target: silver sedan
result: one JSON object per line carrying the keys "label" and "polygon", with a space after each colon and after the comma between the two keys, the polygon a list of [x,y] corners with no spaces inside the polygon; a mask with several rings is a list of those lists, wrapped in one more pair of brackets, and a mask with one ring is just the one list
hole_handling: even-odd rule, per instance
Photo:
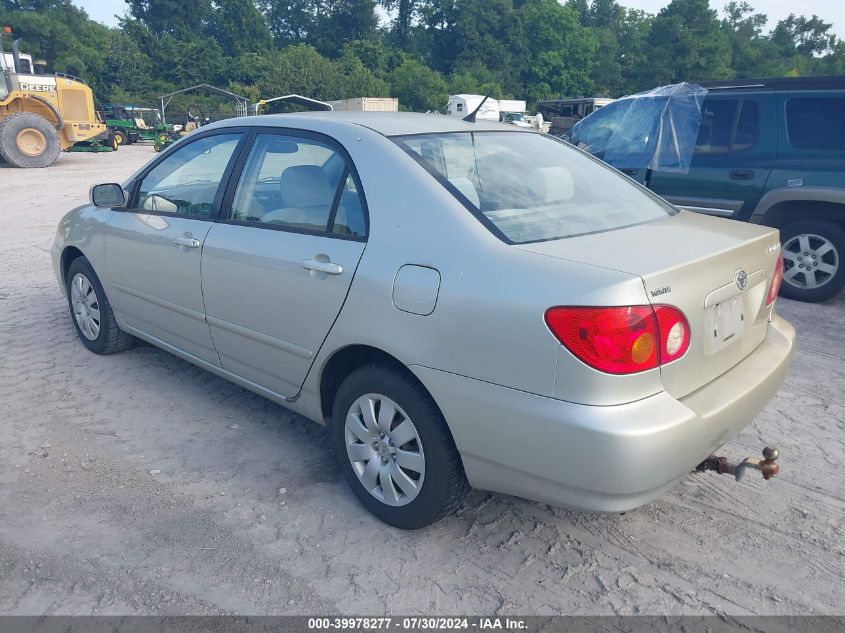
{"label": "silver sedan", "polygon": [[678,211],[614,170],[555,138],[506,125],[431,115],[358,113],[310,113],[235,119],[203,127],[167,150],[123,183],[92,187],[91,202],[61,219],[53,247],[53,264],[82,344],[99,355],[127,350],[138,337],[331,428],[339,467],[362,504],[387,524],[418,529],[457,509],[470,486],[587,510],[617,512],[638,507],[674,486],[753,419],[783,383],[794,350],[794,329],[773,312],[783,265],[775,229]]}

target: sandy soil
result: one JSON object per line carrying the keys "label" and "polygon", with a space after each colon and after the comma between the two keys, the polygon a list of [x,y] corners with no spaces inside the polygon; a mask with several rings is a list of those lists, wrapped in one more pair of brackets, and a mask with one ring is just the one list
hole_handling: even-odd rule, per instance
{"label": "sandy soil", "polygon": [[26,171],[0,167],[0,592],[0,613],[9,614],[423,613],[546,614],[845,614],[845,364],[845,296],[821,306],[781,301],[779,309],[799,329],[799,349],[790,378],[775,400],[724,452],[733,457],[755,455],[766,442],[782,449],[782,475],[770,484],[752,475],[739,484],[724,475],[694,475],[655,503],[624,515],[592,516],[504,496],[473,492],[458,514],[424,531],[406,533],[381,525],[358,505],[334,466],[324,429],[151,346],[108,357],[91,355],[78,342],[50,266],[49,249],[57,221],[69,208],[84,201],[91,183],[120,180],[154,155],[150,146],[132,146],[110,155],[65,154],[51,169]]}

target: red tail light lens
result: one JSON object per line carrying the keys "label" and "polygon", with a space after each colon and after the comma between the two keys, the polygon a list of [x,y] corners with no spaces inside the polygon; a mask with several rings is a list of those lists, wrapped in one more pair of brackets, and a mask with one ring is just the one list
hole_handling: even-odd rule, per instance
{"label": "red tail light lens", "polygon": [[782,253],[780,253],[777,260],[766,302],[767,307],[774,303],[778,295],[783,278],[784,270],[784,263]]}
{"label": "red tail light lens", "polygon": [[648,370],[681,357],[688,350],[690,339],[689,325],[683,314],[673,306],[655,306],[597,307],[555,307],[546,311],[545,320],[552,333],[569,351],[587,365],[604,372],[614,374],[628,374]]}

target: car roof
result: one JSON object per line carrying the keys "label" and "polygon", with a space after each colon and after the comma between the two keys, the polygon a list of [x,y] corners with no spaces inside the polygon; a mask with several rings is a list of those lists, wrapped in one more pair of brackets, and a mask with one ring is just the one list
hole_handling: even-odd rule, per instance
{"label": "car roof", "polygon": [[304,122],[315,124],[328,121],[345,123],[365,127],[386,136],[391,136],[455,132],[492,131],[523,132],[527,131],[509,124],[480,119],[475,122],[468,122],[459,117],[449,115],[402,112],[385,112],[323,111],[286,114],[274,114],[227,120],[234,124],[236,122],[266,126],[290,127],[300,125]]}
{"label": "car roof", "polygon": [[762,91],[839,90],[845,89],[845,76],[809,76],[807,77],[784,77],[753,79],[755,78],[708,82],[703,82],[699,85],[711,91],[752,90]]}

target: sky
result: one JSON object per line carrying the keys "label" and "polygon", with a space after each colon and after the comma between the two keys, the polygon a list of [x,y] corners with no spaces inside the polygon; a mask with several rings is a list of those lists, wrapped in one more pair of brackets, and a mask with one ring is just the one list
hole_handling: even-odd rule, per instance
{"label": "sky", "polygon": [[[833,30],[840,38],[845,39],[845,3],[840,0],[804,0],[796,4],[795,0],[749,0],[757,12],[766,14],[769,18],[768,29],[772,29],[777,22],[792,13],[810,16],[815,13],[824,20],[833,23]],[[76,4],[84,8],[91,17],[110,26],[115,26],[117,22],[114,14],[123,15],[126,7],[125,0],[75,0]],[[621,4],[633,8],[641,9],[651,13],[657,13],[670,0],[621,0]],[[729,0],[710,0],[711,6],[721,9]]]}

